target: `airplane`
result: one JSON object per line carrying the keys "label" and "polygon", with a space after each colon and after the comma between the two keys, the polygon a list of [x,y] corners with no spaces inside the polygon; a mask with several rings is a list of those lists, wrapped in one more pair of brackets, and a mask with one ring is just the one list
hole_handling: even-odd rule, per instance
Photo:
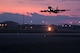
{"label": "airplane", "polygon": [[67,11],[69,11],[69,9],[67,10],[64,9],[60,10],[58,9],[58,5],[56,9],[54,9],[50,6],[48,6],[48,10],[42,10],[39,12],[49,12],[50,14],[53,13],[57,13],[55,14]]}

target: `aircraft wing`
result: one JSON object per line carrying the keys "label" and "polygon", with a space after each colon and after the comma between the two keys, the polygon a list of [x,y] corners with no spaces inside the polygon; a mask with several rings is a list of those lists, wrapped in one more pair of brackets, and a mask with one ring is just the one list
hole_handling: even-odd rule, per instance
{"label": "aircraft wing", "polygon": [[59,10],[62,11],[69,11],[69,9],[67,10]]}
{"label": "aircraft wing", "polygon": [[39,12],[50,12],[47,10],[42,10]]}

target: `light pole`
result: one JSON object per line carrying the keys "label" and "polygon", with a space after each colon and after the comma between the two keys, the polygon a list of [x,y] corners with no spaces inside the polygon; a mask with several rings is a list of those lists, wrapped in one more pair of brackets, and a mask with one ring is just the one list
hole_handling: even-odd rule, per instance
{"label": "light pole", "polygon": [[24,24],[24,12],[23,14],[23,26]]}

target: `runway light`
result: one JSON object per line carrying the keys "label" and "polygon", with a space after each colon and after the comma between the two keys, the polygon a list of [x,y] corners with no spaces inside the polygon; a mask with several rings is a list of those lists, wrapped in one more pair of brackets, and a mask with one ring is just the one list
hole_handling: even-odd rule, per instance
{"label": "runway light", "polygon": [[71,25],[68,26],[71,27]]}
{"label": "runway light", "polygon": [[52,29],[49,25],[48,30],[48,31],[52,31]]}
{"label": "runway light", "polygon": [[73,22],[70,22],[71,25]]}
{"label": "runway light", "polygon": [[34,27],[29,27],[32,29]]}
{"label": "runway light", "polygon": [[64,27],[64,25],[61,26]]}

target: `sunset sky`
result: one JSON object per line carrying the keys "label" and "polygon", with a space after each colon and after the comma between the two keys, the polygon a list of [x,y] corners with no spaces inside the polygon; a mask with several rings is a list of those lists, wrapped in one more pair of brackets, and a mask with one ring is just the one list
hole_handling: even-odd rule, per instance
{"label": "sunset sky", "polygon": [[52,13],[51,15],[53,15],[51,16],[58,15],[63,15],[72,16],[76,16],[80,17],[80,0],[0,0],[0,13],[4,12],[17,13],[21,14],[25,13],[23,14],[32,13],[36,13],[44,15],[50,15],[49,13],[41,13],[40,10],[46,10],[48,6],[51,6],[55,9],[58,5],[59,9],[70,9],[70,11],[65,12],[57,14]]}

